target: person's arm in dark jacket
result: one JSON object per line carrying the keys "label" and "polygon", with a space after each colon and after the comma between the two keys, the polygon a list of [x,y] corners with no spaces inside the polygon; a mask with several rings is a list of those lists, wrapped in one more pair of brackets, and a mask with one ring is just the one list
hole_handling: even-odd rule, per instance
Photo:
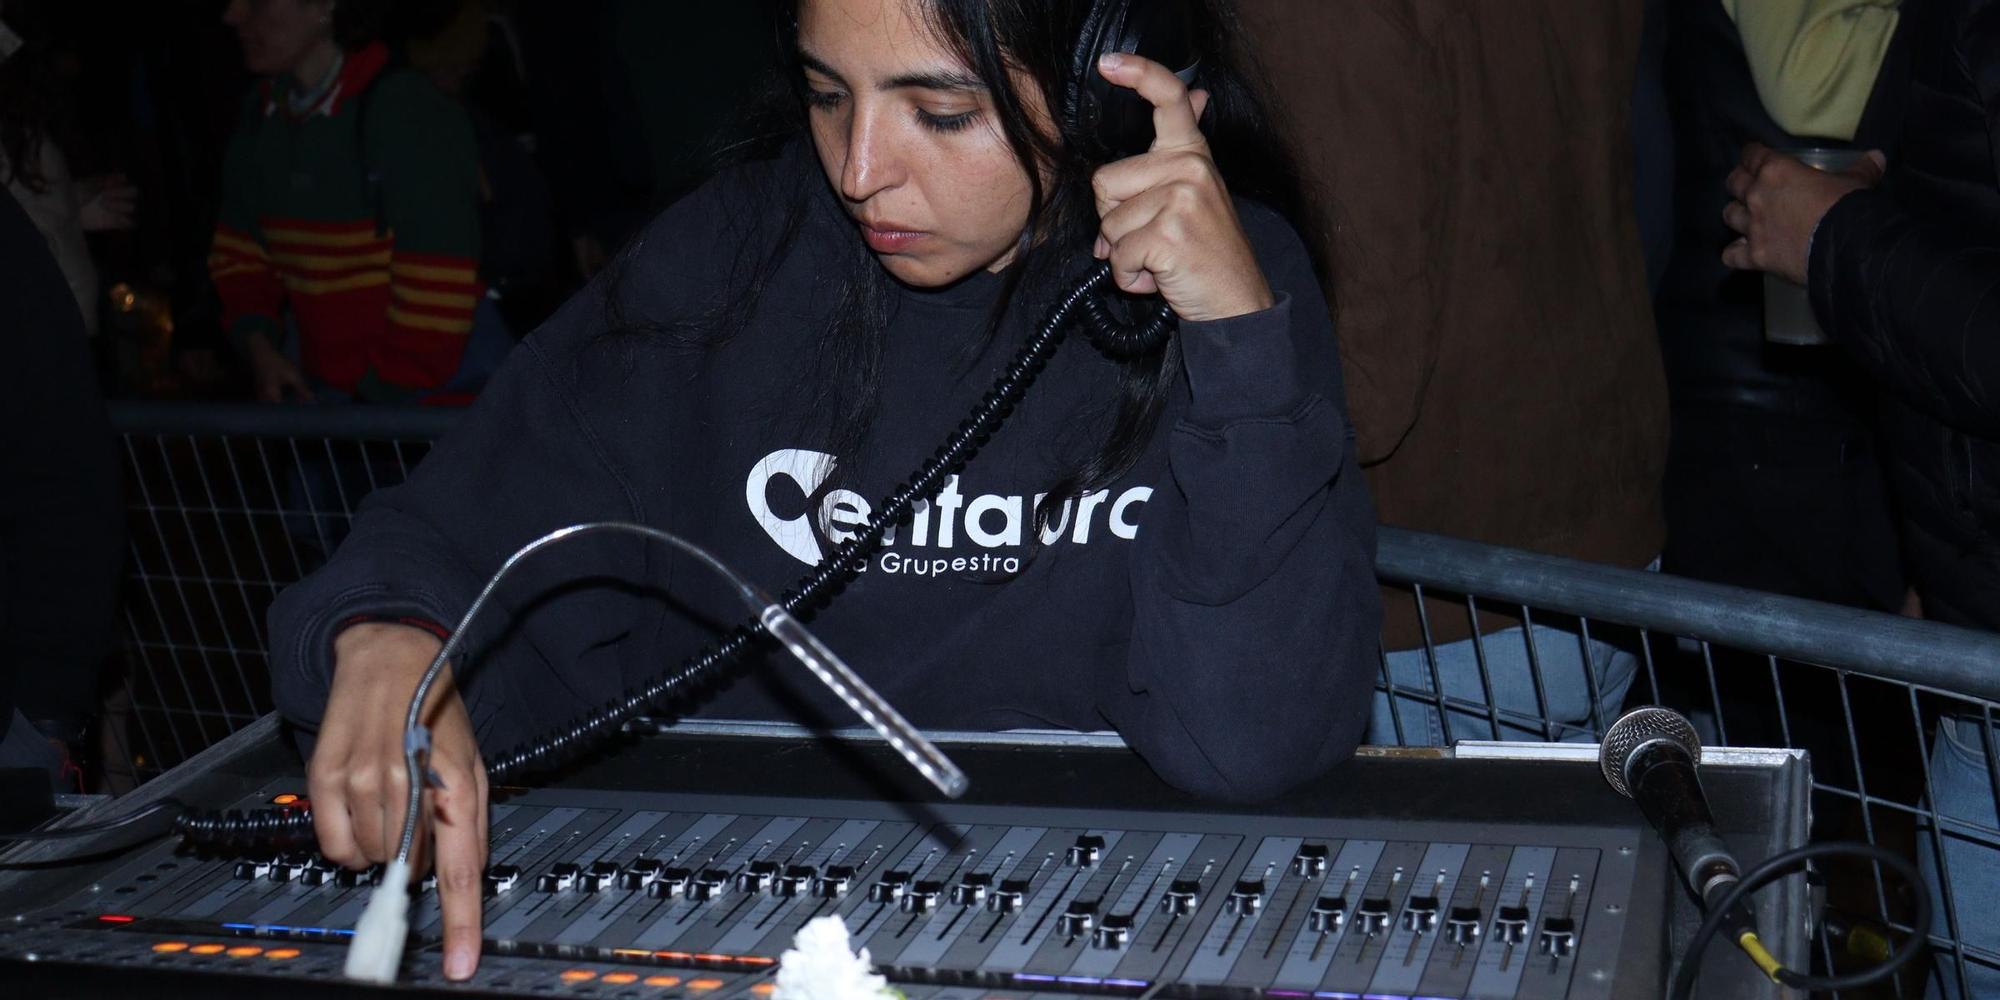
{"label": "person's arm in dark jacket", "polygon": [[1140,520],[1132,574],[1135,616],[1125,689],[1106,692],[1101,707],[1127,740],[1168,782],[1203,795],[1254,800],[1282,792],[1350,755],[1362,736],[1377,662],[1381,610],[1373,573],[1375,520],[1343,402],[1337,345],[1328,310],[1303,247],[1284,222],[1268,211],[1246,207],[1241,215],[1277,300],[1269,310],[1217,322],[1185,323],[1178,332],[1191,396],[1186,414],[1169,430],[1168,477],[1156,486]]}
{"label": "person's arm in dark jacket", "polygon": [[1921,223],[1902,210],[1886,192],[1872,190],[1849,193],[1829,210],[1814,235],[1808,266],[1809,287],[1816,316],[1828,335],[1854,352],[1876,377],[1911,405],[1960,430],[1985,437],[2000,437],[2000,233],[1988,238]]}
{"label": "person's arm in dark jacket", "polygon": [[[2000,437],[2000,233],[1979,233],[1921,222],[1902,210],[1889,191],[1867,190],[1846,195],[1825,214],[1814,233],[1807,264],[1808,286],[1815,314],[1831,338],[1848,346],[1881,381],[1911,404],[1949,425],[1983,437]],[[2000,157],[2000,37],[2000,27],[1975,27],[1958,43],[1959,56],[1984,105],[1988,147]],[[2000,175],[1986,181],[2000,188]]]}

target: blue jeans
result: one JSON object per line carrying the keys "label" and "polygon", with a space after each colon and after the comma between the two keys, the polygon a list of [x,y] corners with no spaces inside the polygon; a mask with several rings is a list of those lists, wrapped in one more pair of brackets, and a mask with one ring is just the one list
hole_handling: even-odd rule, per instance
{"label": "blue jeans", "polygon": [[[1532,659],[1526,629],[1518,626],[1471,639],[1384,655],[1389,679],[1399,690],[1392,706],[1388,691],[1376,691],[1367,740],[1376,745],[1448,745],[1461,739],[1488,740],[1496,738],[1488,711],[1487,685],[1499,717],[1499,739],[1526,741],[1592,741],[1614,720],[1637,673],[1637,657],[1630,652],[1598,639],[1590,639],[1587,668],[1583,642],[1578,633],[1551,626],[1534,624]],[[1446,712],[1439,713],[1437,692],[1441,682]],[[1482,658],[1486,667],[1484,683],[1479,669]]]}
{"label": "blue jeans", "polygon": [[[1941,822],[1943,838],[1930,826],[1919,828],[1918,861],[1933,900],[1934,933],[1943,934],[1955,927],[1959,942],[1992,953],[2000,952],[2000,835],[2000,817],[1996,817],[1995,797],[1979,718],[1947,717],[1940,721],[1938,735],[1931,753],[1931,803]],[[2000,996],[2000,967],[1968,956],[1963,966],[1969,993],[1961,991],[1956,964],[1949,955],[1938,955],[1927,996],[1948,998]],[[1947,875],[1955,920],[1948,923],[1944,879]],[[1941,848],[1946,871],[1939,872],[1937,851]],[[2000,733],[1994,733],[1995,746],[2000,746]]]}

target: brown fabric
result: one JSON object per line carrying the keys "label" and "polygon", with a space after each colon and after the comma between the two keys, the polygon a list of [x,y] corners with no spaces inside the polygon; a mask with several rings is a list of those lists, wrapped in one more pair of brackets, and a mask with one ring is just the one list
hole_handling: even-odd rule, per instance
{"label": "brown fabric", "polygon": [[[1642,17],[1642,0],[1241,0],[1242,13],[1320,198],[1350,407],[1383,523],[1613,564],[1643,566],[1660,552],[1664,533],[1660,493],[1667,434],[1666,393],[1633,208],[1628,109]],[[1386,592],[1385,649],[1420,646],[1414,599]],[[1470,634],[1464,606],[1432,601],[1427,612],[1436,642]],[[1483,631],[1511,624],[1496,616]]]}

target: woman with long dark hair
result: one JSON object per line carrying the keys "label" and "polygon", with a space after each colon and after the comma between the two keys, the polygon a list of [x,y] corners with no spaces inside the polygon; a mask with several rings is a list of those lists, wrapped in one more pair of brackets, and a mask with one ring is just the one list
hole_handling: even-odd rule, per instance
{"label": "woman with long dark hair", "polygon": [[[725,171],[655,221],[607,274],[528,339],[468,416],[403,486],[373,497],[329,565],[283,595],[271,613],[280,709],[315,736],[309,783],[323,853],[357,867],[393,854],[403,794],[403,714],[416,680],[488,575],[517,546],[560,525],[597,519],[651,522],[694,539],[771,588],[826,559],[974,404],[1060,292],[1103,257],[1127,298],[1159,296],[1180,321],[1164,344],[1122,360],[1078,342],[1055,355],[1019,407],[965,469],[891,532],[814,628],[920,726],[1114,728],[1170,783],[1204,795],[1268,798],[1350,754],[1366,717],[1380,615],[1372,571],[1374,517],[1351,448],[1333,331],[1308,252],[1283,215],[1298,202],[1280,147],[1246,80],[1234,17],[1221,4],[1193,3],[1201,85],[1192,91],[1165,66],[1133,55],[1072,67],[1082,38],[1108,4],[1039,0],[798,0],[782,21],[794,125],[763,155]],[[487,795],[481,755],[503,752],[631,692],[741,616],[703,567],[609,537],[585,539],[508,583],[428,708],[438,785],[427,808],[442,896],[447,976],[470,976],[477,954]],[[668,712],[840,723],[840,706],[807,678],[757,659]],[[1069,105],[1079,72],[1136,92],[1152,109],[1151,150],[1120,159]]]}

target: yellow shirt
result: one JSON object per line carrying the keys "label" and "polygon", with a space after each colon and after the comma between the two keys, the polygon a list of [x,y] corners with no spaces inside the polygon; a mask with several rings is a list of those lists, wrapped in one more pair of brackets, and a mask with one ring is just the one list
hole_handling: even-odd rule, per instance
{"label": "yellow shirt", "polygon": [[1849,140],[1853,137],[1898,21],[1901,0],[1721,0],[1738,28],[1761,102],[1779,126],[1793,135]]}

